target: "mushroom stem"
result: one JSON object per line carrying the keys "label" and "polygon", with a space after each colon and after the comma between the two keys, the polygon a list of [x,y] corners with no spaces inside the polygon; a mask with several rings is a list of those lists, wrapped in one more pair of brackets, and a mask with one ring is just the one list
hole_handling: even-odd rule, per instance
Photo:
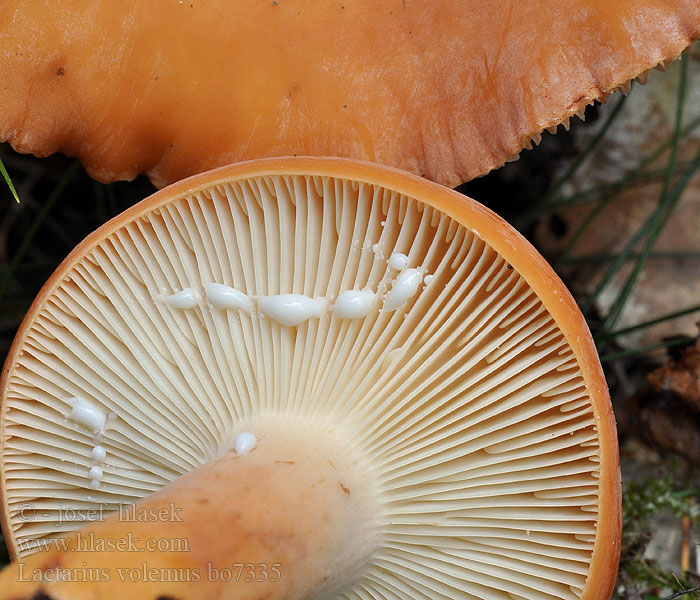
{"label": "mushroom stem", "polygon": [[378,537],[376,498],[363,469],[348,456],[347,446],[330,436],[305,433],[302,440],[290,434],[259,435],[258,446],[245,456],[229,451],[133,505],[128,506],[62,540],[53,541],[48,548],[19,560],[0,573],[0,598],[40,598],[75,599],[100,597],[159,598],[309,599],[333,596],[358,578],[374,550]]}

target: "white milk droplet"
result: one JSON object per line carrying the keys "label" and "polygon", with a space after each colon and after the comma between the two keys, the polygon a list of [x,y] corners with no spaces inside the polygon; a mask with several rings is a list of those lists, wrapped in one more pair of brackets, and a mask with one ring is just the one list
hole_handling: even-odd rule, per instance
{"label": "white milk droplet", "polygon": [[67,399],[67,403],[71,406],[71,411],[68,417],[98,433],[104,433],[106,422],[106,416],[104,412],[98,408],[94,406],[88,401],[81,398],[76,397]]}
{"label": "white milk droplet", "polygon": [[323,316],[326,310],[326,300],[323,298],[311,298],[307,296],[296,294],[284,294],[272,296],[263,296],[258,299],[258,305],[262,313],[271,318],[284,325],[291,326],[298,325],[313,317],[319,317]]}
{"label": "white milk droplet", "polygon": [[191,288],[186,288],[178,292],[166,297],[165,302],[171,307],[179,309],[191,309],[198,305],[198,304],[201,299],[201,295],[198,290]]}
{"label": "white milk droplet", "polygon": [[378,253],[379,249],[379,245],[376,243],[372,245],[372,250],[375,254]]}
{"label": "white milk droplet", "polygon": [[94,479],[90,482],[90,486],[92,489],[96,489],[99,488],[101,484],[100,480],[96,479]]}
{"label": "white milk droplet", "polygon": [[100,462],[105,460],[106,456],[106,451],[103,446],[99,445],[93,447],[91,454],[93,459]]}
{"label": "white milk droplet", "polygon": [[98,480],[102,479],[103,475],[103,471],[100,467],[96,466],[92,466],[94,467],[91,467],[88,473],[89,477],[94,480]]}
{"label": "white milk droplet", "polygon": [[204,285],[207,300],[213,307],[221,309],[237,309],[249,313],[251,312],[250,301],[247,295],[229,286],[217,283],[208,283]]}
{"label": "white milk droplet", "polygon": [[434,275],[430,274],[425,276],[424,281],[425,285],[429,285],[434,279]]}
{"label": "white milk droplet", "polygon": [[405,270],[408,266],[408,258],[405,254],[397,253],[392,253],[389,259],[388,263],[390,268],[397,270]]}
{"label": "white milk droplet", "polygon": [[419,269],[412,268],[403,271],[394,284],[391,290],[386,295],[384,306],[384,310],[395,310],[401,306],[418,291],[418,288],[422,280],[422,274]]}
{"label": "white milk droplet", "polygon": [[234,440],[234,451],[239,455],[244,455],[248,453],[256,447],[257,441],[255,435],[249,432],[242,432],[237,435]]}
{"label": "white milk droplet", "polygon": [[333,313],[335,317],[346,319],[352,319],[365,317],[372,309],[376,302],[376,294],[370,291],[352,290],[348,290],[340,293],[333,307]]}

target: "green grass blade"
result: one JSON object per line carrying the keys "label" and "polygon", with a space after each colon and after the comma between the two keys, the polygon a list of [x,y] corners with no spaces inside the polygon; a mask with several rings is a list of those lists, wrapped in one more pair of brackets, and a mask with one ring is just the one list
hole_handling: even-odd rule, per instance
{"label": "green grass blade", "polygon": [[[571,257],[567,257],[560,262],[563,264],[600,263],[615,261],[621,255],[613,253],[592,253]],[[666,259],[691,258],[695,259],[700,258],[700,251],[670,250],[660,250],[651,253],[649,256],[650,259]],[[633,253],[627,257],[627,260],[637,260],[640,255],[639,253]]]}
{"label": "green grass blade", "polygon": [[69,168],[48,197],[37,214],[31,226],[25,234],[10,263],[6,271],[4,271],[0,277],[0,300],[2,300],[11,281],[36,235],[39,229],[54,205],[61,196],[67,186],[78,171],[80,166],[79,162],[75,161]]}
{"label": "green grass blade", "polygon": [[[582,311],[585,315],[589,313],[599,295],[617,273],[621,267],[631,256],[637,244],[654,225],[659,233],[670,213],[682,194],[687,184],[700,166],[700,154],[699,152],[684,175],[669,194],[662,205],[658,206],[646,221],[635,233],[623,249],[613,264],[603,276],[591,294],[582,306]],[[638,265],[643,257],[641,252],[637,261]]]}
{"label": "green grass blade", "polygon": [[599,295],[617,273],[633,252],[637,244],[642,238],[647,231],[656,212],[652,215],[635,233],[622,250],[613,264],[609,268],[599,281],[594,290],[587,299],[581,308],[584,315],[589,313]]}
{"label": "green grass blade", "polygon": [[614,304],[604,323],[603,330],[609,330],[613,328],[638,280],[644,266],[658,237],[666,224],[689,182],[700,166],[700,154],[699,152],[691,167],[679,182],[674,187],[659,211],[654,215],[649,228],[649,233],[633,269]]}
{"label": "green grass blade", "polygon": [[600,201],[578,226],[567,242],[564,248],[553,264],[554,269],[558,269],[566,260],[587,229],[609,204],[611,200],[615,197],[615,193],[610,193]]}
{"label": "green grass blade", "polygon": [[[581,203],[588,197],[607,192],[611,193],[620,191],[633,182],[640,181],[663,174],[666,168],[649,172],[647,168],[665,152],[670,148],[674,141],[674,136],[672,135],[665,141],[643,158],[638,167],[628,173],[619,180],[584,190],[562,198],[551,198],[547,202],[543,200],[516,220],[516,227],[522,230],[531,224],[540,215],[574,203]],[[700,115],[681,129],[679,142],[700,127]],[[544,198],[550,198],[549,194]]]}
{"label": "green grass blade", "polygon": [[686,498],[692,498],[696,496],[700,497],[700,486],[695,488],[691,488],[678,491],[672,493],[673,496],[683,499]]}
{"label": "green grass blade", "polygon": [[572,177],[605,136],[627,100],[628,95],[622,95],[599,131],[589,142],[565,172],[550,188],[543,201],[551,200],[559,191]]}
{"label": "green grass blade", "polygon": [[[619,313],[624,307],[624,302],[629,294],[643,265],[648,257],[652,246],[681,196],[687,184],[700,166],[700,152],[690,166],[682,178],[670,192],[662,205],[658,207],[632,237],[613,264],[603,276],[591,294],[582,306],[582,312],[587,315],[592,308],[598,296],[617,273],[621,267],[631,256],[636,246],[646,233],[650,232],[649,240],[641,252],[636,264],[639,266],[638,272],[629,277],[624,289],[614,304],[620,304]],[[607,327],[609,330],[613,326],[615,319],[611,319]]]}
{"label": "green grass blade", "polygon": [[619,318],[639,278],[653,247],[671,215],[692,177],[700,166],[700,151],[690,166],[673,189],[669,190],[674,171],[677,149],[680,138],[680,133],[684,106],[687,74],[687,58],[684,54],[681,61],[681,73],[679,79],[676,116],[673,138],[663,186],[659,201],[660,210],[651,223],[648,235],[643,245],[640,255],[635,264],[611,310],[604,321],[603,330],[611,330]]}
{"label": "green grass blade", "polygon": [[6,183],[16,202],[19,204],[20,200],[16,190],[7,170],[1,159],[0,159],[0,173],[4,179]]}
{"label": "green grass blade", "polygon": [[687,54],[682,54],[680,63],[681,65],[681,70],[679,78],[679,85],[675,118],[675,122],[670,153],[661,194],[661,198],[665,197],[670,186],[673,175],[676,159],[677,150],[680,139],[686,92],[687,72]]}
{"label": "green grass blade", "polygon": [[624,350],[603,355],[600,358],[601,362],[608,362],[616,359],[634,356],[650,352],[693,343],[696,338],[685,336],[671,338],[662,342]]}
{"label": "green grass blade", "polygon": [[672,312],[638,324],[614,331],[604,332],[597,336],[595,336],[597,341],[601,342],[616,338],[618,336],[623,335],[647,328],[660,323],[700,311],[700,304]]}
{"label": "green grass blade", "polygon": [[532,208],[524,213],[516,222],[515,226],[520,229],[524,228],[532,224],[534,220],[542,211],[543,206],[551,205],[561,189],[575,174],[580,167],[602,140],[606,134],[622,108],[627,98],[627,95],[622,95],[603,125],[596,135],[592,138],[584,149],[579,154],[562,176],[551,185],[549,189],[540,202]]}
{"label": "green grass blade", "polygon": [[[560,198],[544,207],[550,211],[565,206],[588,204],[596,198],[604,195],[615,194],[636,184],[643,185],[661,178],[665,175],[667,167],[665,166],[646,170],[652,160],[656,160],[662,152],[657,153],[658,148],[640,162],[640,164],[621,178],[616,180],[589,187]],[[676,162],[676,172],[684,169],[689,165],[688,161]],[[661,147],[664,151],[668,149],[673,138],[672,134]],[[700,117],[696,122],[700,127]]]}
{"label": "green grass blade", "polygon": [[[553,264],[554,268],[557,269],[568,260],[571,253],[583,235],[609,204],[624,187],[624,185],[616,184],[613,186],[608,186],[608,191],[600,199],[596,205],[588,214],[571,235],[564,248]],[[637,181],[649,180],[653,178],[667,173],[667,168],[646,172],[637,173],[627,181],[627,185],[631,185],[632,182]],[[685,162],[681,165],[686,168],[690,163]],[[676,163],[676,169],[682,166]],[[578,203],[572,201],[571,204]]]}

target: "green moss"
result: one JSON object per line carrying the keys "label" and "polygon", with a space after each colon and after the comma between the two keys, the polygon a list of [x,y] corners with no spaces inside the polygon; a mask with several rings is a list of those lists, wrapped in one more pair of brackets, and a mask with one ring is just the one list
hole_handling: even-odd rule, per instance
{"label": "green moss", "polygon": [[697,593],[697,583],[691,574],[676,574],[664,569],[655,561],[644,557],[645,551],[651,538],[652,523],[662,515],[673,515],[679,518],[686,517],[696,522],[700,514],[700,489],[677,489],[672,477],[661,479],[651,479],[639,484],[626,485],[623,492],[623,531],[620,570],[620,585],[616,596],[619,600],[637,598],[645,600],[667,600],[671,598],[691,598],[700,597]]}

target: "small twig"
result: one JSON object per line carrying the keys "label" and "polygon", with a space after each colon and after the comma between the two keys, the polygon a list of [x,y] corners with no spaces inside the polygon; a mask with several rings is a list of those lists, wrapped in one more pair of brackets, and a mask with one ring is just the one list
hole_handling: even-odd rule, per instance
{"label": "small twig", "polygon": [[695,587],[690,589],[680,591],[673,594],[663,599],[664,600],[673,600],[680,597],[693,593],[698,594],[700,591],[700,587]]}

